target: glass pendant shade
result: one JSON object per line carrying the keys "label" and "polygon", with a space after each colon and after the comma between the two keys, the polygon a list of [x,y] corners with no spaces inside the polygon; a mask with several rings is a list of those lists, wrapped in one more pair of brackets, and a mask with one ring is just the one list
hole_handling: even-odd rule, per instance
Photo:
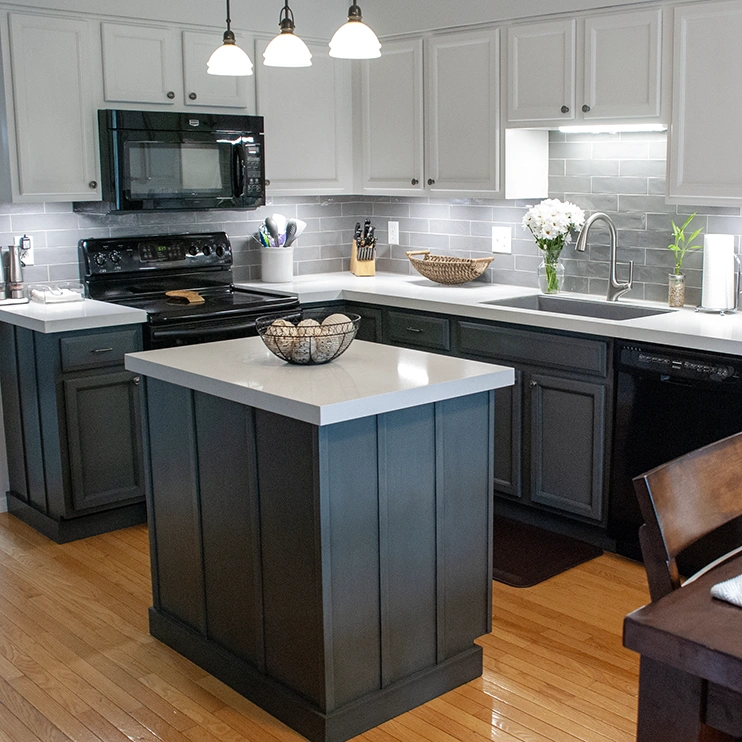
{"label": "glass pendant shade", "polygon": [[249,57],[236,43],[234,34],[231,30],[230,5],[230,0],[226,1],[227,12],[227,29],[224,34],[222,46],[218,47],[211,55],[207,63],[207,73],[212,75],[233,76],[247,76],[253,74],[253,65]]}
{"label": "glass pendant shade", "polygon": [[375,33],[362,21],[360,7],[354,3],[349,10],[348,21],[337,30],[329,43],[330,49],[329,55],[336,58],[353,59],[369,59],[381,57],[381,45]]}
{"label": "glass pendant shade", "polygon": [[263,54],[265,66],[279,67],[304,67],[311,66],[311,53],[308,47],[299,37],[294,34],[295,26],[292,12],[286,0],[279,19],[279,27],[282,31],[268,45]]}

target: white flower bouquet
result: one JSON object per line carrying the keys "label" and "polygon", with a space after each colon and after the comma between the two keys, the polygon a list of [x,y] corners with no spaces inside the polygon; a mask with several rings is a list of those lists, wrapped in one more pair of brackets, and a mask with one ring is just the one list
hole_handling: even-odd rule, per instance
{"label": "white flower bouquet", "polygon": [[557,199],[546,199],[528,210],[522,221],[523,226],[531,232],[535,239],[537,245],[544,254],[544,261],[546,280],[546,293],[556,293],[559,289],[559,283],[557,275],[558,260],[563,247],[569,243],[572,231],[578,231],[583,227],[585,220],[584,211],[574,204],[567,202],[562,202]]}

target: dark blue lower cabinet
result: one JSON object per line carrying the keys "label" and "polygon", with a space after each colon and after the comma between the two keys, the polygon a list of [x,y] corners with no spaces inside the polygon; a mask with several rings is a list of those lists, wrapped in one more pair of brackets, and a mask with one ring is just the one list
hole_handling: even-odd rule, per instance
{"label": "dark blue lower cabinet", "polygon": [[312,740],[344,740],[481,675],[481,649],[473,641],[491,629],[493,393],[480,394],[320,427],[149,379],[145,444],[152,472],[148,500],[153,566],[152,634]]}

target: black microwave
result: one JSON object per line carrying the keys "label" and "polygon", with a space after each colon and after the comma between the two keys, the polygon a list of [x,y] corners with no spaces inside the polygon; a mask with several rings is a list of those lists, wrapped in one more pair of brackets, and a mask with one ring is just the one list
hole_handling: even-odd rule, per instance
{"label": "black microwave", "polygon": [[263,118],[258,116],[118,110],[98,110],[101,160],[101,182],[103,199],[112,211],[145,211],[223,209],[254,209],[265,204],[265,179]]}

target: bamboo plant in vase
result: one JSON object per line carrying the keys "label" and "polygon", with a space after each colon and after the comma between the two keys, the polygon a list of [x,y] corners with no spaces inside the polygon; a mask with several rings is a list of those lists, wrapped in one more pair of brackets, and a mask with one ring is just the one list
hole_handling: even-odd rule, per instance
{"label": "bamboo plant in vase", "polygon": [[682,271],[683,261],[687,252],[702,247],[700,244],[696,245],[692,244],[701,232],[702,228],[697,229],[687,238],[684,232],[696,215],[694,212],[679,228],[672,220],[674,241],[667,247],[674,252],[674,272],[669,274],[668,306],[673,307],[682,307],[685,303],[685,275]]}
{"label": "bamboo plant in vase", "polygon": [[530,209],[523,218],[522,224],[530,231],[543,255],[543,260],[538,269],[539,284],[542,293],[551,294],[558,293],[563,285],[564,267],[560,261],[560,257],[563,247],[569,243],[572,230],[579,231],[584,224],[585,218],[583,210],[569,202],[562,202],[557,199],[546,199]]}

